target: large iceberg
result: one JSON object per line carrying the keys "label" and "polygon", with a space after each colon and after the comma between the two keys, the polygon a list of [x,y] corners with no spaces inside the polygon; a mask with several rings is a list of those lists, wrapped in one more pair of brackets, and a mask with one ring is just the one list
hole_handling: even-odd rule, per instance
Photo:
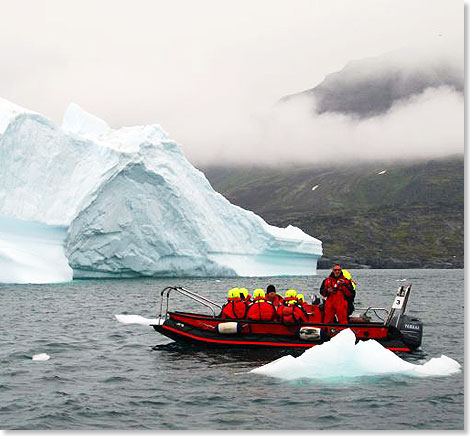
{"label": "large iceberg", "polygon": [[[317,260],[322,254],[321,242],[291,225],[284,229],[271,226],[254,213],[233,205],[213,189],[204,174],[191,165],[175,142],[157,125],[138,126],[113,129],[105,122],[74,104],[70,104],[60,127],[43,116],[0,99],[0,154],[0,215],[16,222],[16,229],[36,223],[42,229],[66,229],[66,237],[61,238],[60,248],[75,277],[196,276],[259,276],[315,274]],[[28,274],[27,268],[21,268],[26,276],[21,280],[35,282],[35,273]],[[44,230],[40,235],[54,235],[50,242],[57,247],[57,235]],[[0,271],[0,282],[12,281]],[[69,277],[64,269],[59,276]]]}

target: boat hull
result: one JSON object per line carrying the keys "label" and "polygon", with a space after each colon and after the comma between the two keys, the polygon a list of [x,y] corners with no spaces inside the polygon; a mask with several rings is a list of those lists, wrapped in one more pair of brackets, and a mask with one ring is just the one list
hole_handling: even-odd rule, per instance
{"label": "boat hull", "polygon": [[327,324],[320,323],[309,323],[301,326],[319,328],[322,332],[322,339],[314,341],[301,339],[299,335],[299,326],[286,326],[277,322],[270,322],[243,320],[237,322],[239,329],[236,333],[228,334],[219,332],[218,324],[225,323],[230,320],[196,314],[180,312],[168,312],[168,317],[161,323],[153,325],[156,331],[176,341],[210,347],[249,348],[307,349],[325,342],[343,329],[350,328],[359,340],[375,339],[387,349],[397,352],[409,352],[416,348],[404,341],[399,331],[391,327],[387,327],[380,323]]}

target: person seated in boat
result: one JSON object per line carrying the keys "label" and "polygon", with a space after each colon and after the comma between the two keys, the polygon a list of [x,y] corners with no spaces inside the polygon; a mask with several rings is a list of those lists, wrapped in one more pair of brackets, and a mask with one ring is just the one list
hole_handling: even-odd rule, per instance
{"label": "person seated in boat", "polygon": [[307,310],[308,317],[308,321],[311,322],[319,323],[323,323],[323,319],[324,315],[323,311],[323,307],[321,299],[316,294],[312,296],[312,302],[309,306],[309,310]]}
{"label": "person seated in boat", "polygon": [[307,321],[312,322],[323,323],[323,313],[320,307],[320,299],[316,296],[312,297],[312,304],[307,303],[303,294],[297,294],[297,299],[298,303],[303,309],[307,315]]}
{"label": "person seated in boat", "polygon": [[326,297],[324,312],[324,323],[331,323],[335,322],[335,315],[340,324],[348,324],[348,305],[347,298],[351,298],[353,291],[350,280],[346,279],[343,275],[341,265],[335,264],[330,275],[325,279],[324,279],[320,288],[320,294]]}
{"label": "person seated in boat", "polygon": [[238,288],[234,288],[229,291],[227,303],[222,307],[222,311],[220,317],[226,319],[245,319],[248,308],[248,304],[245,300],[240,297],[240,291]]}
{"label": "person seated in boat", "polygon": [[267,301],[271,302],[276,309],[282,304],[283,298],[280,294],[276,293],[276,289],[274,285],[271,284],[267,286],[266,291],[266,301]]}
{"label": "person seated in boat", "polygon": [[306,312],[310,305],[306,302],[305,303],[305,298],[303,294],[297,294],[296,297],[298,303]]}
{"label": "person seated in boat", "polygon": [[294,289],[289,289],[286,293],[282,303],[279,307],[277,311],[280,322],[286,325],[297,325],[308,320],[307,314],[297,300],[297,293]]}
{"label": "person seated in boat", "polygon": [[352,278],[351,274],[348,270],[342,269],[343,276],[351,282],[352,290],[352,296],[350,297],[346,297],[346,298],[348,305],[348,316],[350,316],[354,311],[354,301],[356,294],[356,290],[357,284]]}
{"label": "person seated in boat", "polygon": [[265,297],[265,293],[263,289],[256,289],[253,293],[253,303],[249,307],[247,313],[246,318],[250,320],[273,321],[277,321],[277,315],[276,310],[271,302],[266,301]]}
{"label": "person seated in boat", "polygon": [[240,298],[244,299],[248,304],[251,302],[251,295],[249,295],[249,292],[247,288],[239,288],[240,294]]}

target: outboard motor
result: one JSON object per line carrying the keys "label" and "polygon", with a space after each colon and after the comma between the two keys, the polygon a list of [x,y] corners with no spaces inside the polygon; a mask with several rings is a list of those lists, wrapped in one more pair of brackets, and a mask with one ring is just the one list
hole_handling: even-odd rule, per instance
{"label": "outboard motor", "polygon": [[404,314],[405,312],[411,288],[411,284],[407,287],[401,286],[398,290],[385,325],[396,328],[399,332],[404,343],[412,349],[418,348],[421,344],[423,331],[423,323],[419,320],[413,317]]}
{"label": "outboard motor", "polygon": [[418,348],[421,344],[423,331],[423,323],[419,320],[415,318],[411,317],[407,315],[403,315],[400,319],[397,327],[400,332],[402,336],[403,341],[412,349]]}

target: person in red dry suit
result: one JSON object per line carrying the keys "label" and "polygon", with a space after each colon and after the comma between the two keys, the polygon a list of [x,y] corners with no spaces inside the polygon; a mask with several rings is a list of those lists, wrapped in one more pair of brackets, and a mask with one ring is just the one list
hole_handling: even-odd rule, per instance
{"label": "person in red dry suit", "polygon": [[307,314],[307,318],[308,322],[321,323],[323,322],[323,313],[320,309],[319,304],[320,302],[318,297],[312,299],[312,304],[309,304],[306,302],[303,294],[297,294],[297,300],[299,304]]}
{"label": "person in red dry suit", "polygon": [[324,323],[334,323],[336,314],[339,324],[348,324],[348,304],[347,299],[353,295],[353,289],[350,280],[346,279],[342,273],[341,265],[336,264],[333,267],[331,274],[322,283],[320,290],[320,294],[326,297],[324,312]]}
{"label": "person in red dry suit", "polygon": [[238,288],[234,288],[229,291],[228,302],[222,307],[222,311],[220,317],[226,319],[245,319],[248,308],[248,304],[244,299],[240,298],[240,293]]}
{"label": "person in red dry suit", "polygon": [[265,300],[265,292],[261,289],[255,289],[253,295],[253,303],[249,306],[246,318],[252,320],[273,321],[277,320],[277,315],[276,310],[273,305]]}
{"label": "person in red dry suit", "polygon": [[271,302],[276,309],[282,304],[283,298],[282,296],[276,293],[276,290],[274,285],[271,284],[267,286],[266,291],[266,301]]}
{"label": "person in red dry suit", "polygon": [[298,303],[296,296],[297,295],[296,291],[291,289],[286,292],[283,302],[284,303],[278,307],[277,313],[281,322],[286,325],[297,325],[307,321],[307,314]]}

